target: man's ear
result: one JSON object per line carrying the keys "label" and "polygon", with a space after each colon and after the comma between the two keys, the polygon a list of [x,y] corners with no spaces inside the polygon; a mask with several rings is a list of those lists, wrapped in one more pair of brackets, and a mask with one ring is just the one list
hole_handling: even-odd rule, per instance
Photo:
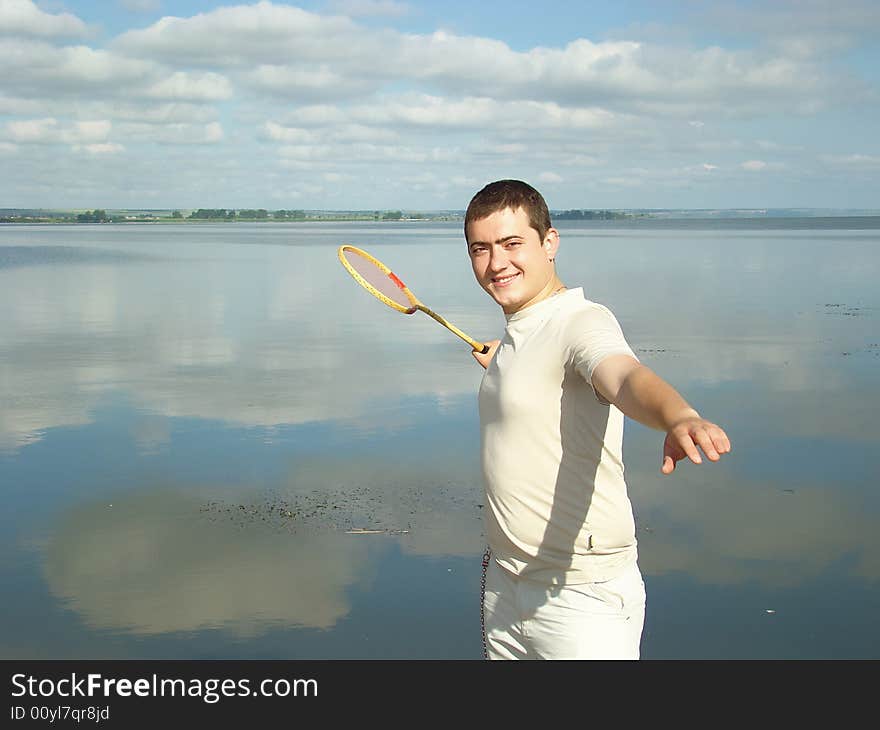
{"label": "man's ear", "polygon": [[545,235],[543,243],[543,247],[550,261],[554,260],[558,251],[560,240],[558,232],[555,228],[550,228]]}

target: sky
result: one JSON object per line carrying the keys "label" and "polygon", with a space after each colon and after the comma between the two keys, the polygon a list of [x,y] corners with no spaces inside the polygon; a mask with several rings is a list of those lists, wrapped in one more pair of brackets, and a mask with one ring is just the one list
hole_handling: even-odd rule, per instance
{"label": "sky", "polygon": [[726,208],[880,208],[880,5],[874,0],[778,0],[774,2],[527,2],[520,0],[326,0],[240,4],[203,0],[0,0],[0,208],[240,208],[358,210],[462,210],[479,187],[498,178],[524,179],[542,191],[551,209]]}

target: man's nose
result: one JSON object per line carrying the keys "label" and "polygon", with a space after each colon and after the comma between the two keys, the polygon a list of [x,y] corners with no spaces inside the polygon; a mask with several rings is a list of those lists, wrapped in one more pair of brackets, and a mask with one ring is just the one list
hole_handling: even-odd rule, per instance
{"label": "man's nose", "polygon": [[492,246],[490,250],[489,268],[493,271],[501,271],[507,266],[508,260],[506,252],[503,247],[497,246],[498,247]]}

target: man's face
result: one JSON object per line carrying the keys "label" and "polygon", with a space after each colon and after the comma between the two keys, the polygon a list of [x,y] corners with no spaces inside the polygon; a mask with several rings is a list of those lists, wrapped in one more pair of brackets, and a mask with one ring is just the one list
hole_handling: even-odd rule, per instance
{"label": "man's face", "polygon": [[506,208],[469,224],[466,232],[472,267],[478,283],[503,309],[506,314],[511,314],[547,297],[555,281],[555,269],[549,259],[555,257],[559,242],[557,230],[550,228],[542,241],[536,230],[530,226],[527,213],[522,207],[515,210]]}

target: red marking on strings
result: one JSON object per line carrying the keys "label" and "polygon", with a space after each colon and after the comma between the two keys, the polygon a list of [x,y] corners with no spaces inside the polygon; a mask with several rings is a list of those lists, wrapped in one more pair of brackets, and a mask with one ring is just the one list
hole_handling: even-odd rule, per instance
{"label": "red marking on strings", "polygon": [[392,272],[388,272],[388,275],[397,286],[402,290],[406,288],[405,284]]}

